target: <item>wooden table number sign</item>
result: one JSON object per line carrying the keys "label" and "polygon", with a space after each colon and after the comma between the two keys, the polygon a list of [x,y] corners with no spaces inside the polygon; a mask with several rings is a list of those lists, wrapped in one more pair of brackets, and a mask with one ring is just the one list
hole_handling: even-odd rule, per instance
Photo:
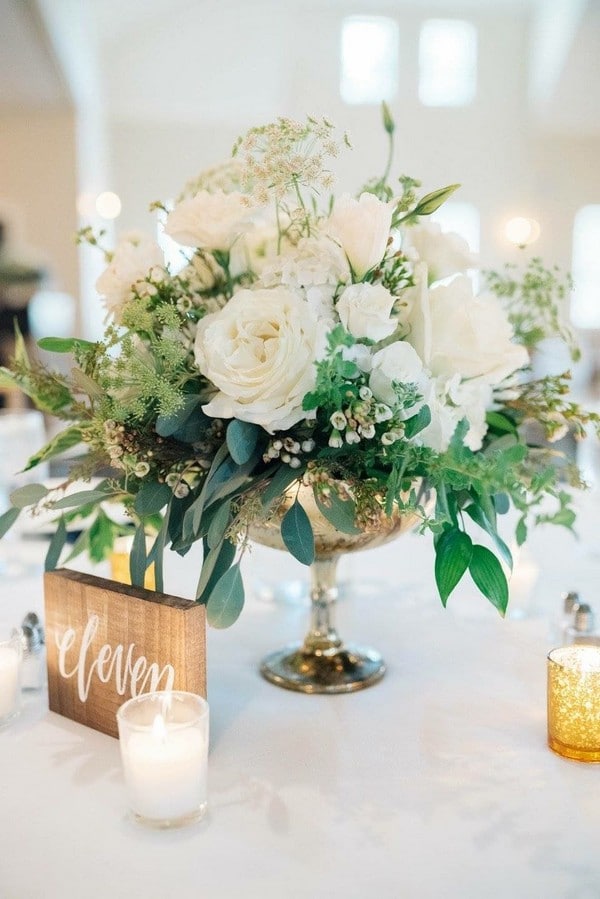
{"label": "wooden table number sign", "polygon": [[175,689],[206,695],[205,608],[195,602],[64,569],[45,573],[44,582],[49,704],[51,710],[107,734],[117,736],[116,711],[131,696],[156,690]]}

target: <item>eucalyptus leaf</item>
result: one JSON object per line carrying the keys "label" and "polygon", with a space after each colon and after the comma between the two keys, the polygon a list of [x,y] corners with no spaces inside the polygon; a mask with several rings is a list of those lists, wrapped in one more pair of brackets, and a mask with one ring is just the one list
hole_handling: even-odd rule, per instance
{"label": "eucalyptus leaf", "polygon": [[448,598],[463,576],[470,564],[473,548],[471,539],[465,532],[451,528],[444,532],[436,543],[435,572],[435,579],[443,606],[446,606]]}
{"label": "eucalyptus leaf", "polygon": [[221,543],[229,526],[231,517],[231,501],[230,500],[219,505],[214,514],[207,533],[207,540],[209,548],[213,549]]}
{"label": "eucalyptus leaf", "polygon": [[61,516],[56,530],[53,535],[49,545],[45,560],[44,571],[53,571],[58,563],[61,553],[66,541],[67,535],[66,525],[63,517]]}
{"label": "eucalyptus leaf", "polygon": [[317,506],[322,515],[338,530],[346,534],[357,535],[362,531],[355,525],[356,511],[356,506],[353,500],[342,500],[335,491],[332,491],[328,498],[328,504],[324,503],[315,491],[314,493]]}
{"label": "eucalyptus leaf", "polygon": [[243,583],[240,571],[239,564],[235,564],[221,577],[210,594],[206,606],[208,624],[215,628],[227,628],[236,622],[243,608],[245,596]]}
{"label": "eucalyptus leaf", "polygon": [[146,517],[160,512],[169,502],[173,495],[171,488],[163,483],[149,482],[141,487],[135,499],[134,508],[137,513],[140,517]]}
{"label": "eucalyptus leaf", "polygon": [[298,469],[292,469],[288,465],[282,464],[269,479],[266,487],[261,494],[261,502],[263,509],[268,510],[274,501],[280,498],[290,485],[297,481],[299,476]]}
{"label": "eucalyptus leaf", "polygon": [[243,465],[251,459],[261,434],[262,430],[258,425],[236,419],[232,419],[227,427],[226,436],[227,445],[231,456],[238,465]]}
{"label": "eucalyptus leaf", "polygon": [[206,603],[216,583],[230,567],[234,561],[236,549],[233,543],[228,540],[223,540],[221,544],[211,550],[208,549],[208,544],[205,539],[203,543],[205,554],[201,572],[196,592],[196,599],[200,602]]}
{"label": "eucalyptus leaf", "polygon": [[507,606],[509,597],[507,580],[499,561],[491,551],[482,545],[474,545],[469,566],[469,571],[477,587],[498,610],[504,616]]}
{"label": "eucalyptus leaf", "polygon": [[16,507],[11,507],[0,516],[0,539],[7,533],[16,521],[20,514],[20,509]]}
{"label": "eucalyptus leaf", "polygon": [[302,564],[309,565],[314,561],[315,552],[314,537],[311,524],[307,514],[297,498],[281,520],[281,535],[284,543],[289,552]]}
{"label": "eucalyptus leaf", "polygon": [[[184,429],[188,421],[194,413],[199,412],[201,401],[199,396],[190,394],[184,396],[182,404],[179,409],[169,415],[159,415],[156,422],[155,429],[157,434],[162,437],[168,437],[173,436]],[[202,424],[206,421],[206,417],[201,415]]]}
{"label": "eucalyptus leaf", "polygon": [[10,502],[15,508],[22,509],[34,505],[46,497],[49,492],[48,488],[41,484],[28,484],[13,491],[10,495]]}
{"label": "eucalyptus leaf", "polygon": [[144,586],[147,565],[146,544],[146,537],[143,525],[139,525],[136,529],[130,554],[129,561],[130,577],[132,585],[140,587]]}
{"label": "eucalyptus leaf", "polygon": [[96,504],[110,498],[111,494],[103,490],[97,489],[82,491],[66,496],[52,503],[52,509],[58,509],[75,508],[87,504]]}

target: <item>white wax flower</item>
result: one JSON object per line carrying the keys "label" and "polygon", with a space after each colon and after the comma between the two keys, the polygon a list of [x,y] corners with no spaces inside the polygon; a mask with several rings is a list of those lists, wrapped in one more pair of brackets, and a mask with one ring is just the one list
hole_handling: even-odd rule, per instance
{"label": "white wax flower", "polygon": [[365,191],[357,200],[345,193],[336,202],[334,209],[326,224],[326,229],[344,250],[356,278],[361,280],[367,272],[383,260],[390,233],[391,221],[395,202],[384,203],[372,194]]}
{"label": "white wax flower", "polygon": [[341,295],[336,306],[336,310],[344,327],[356,338],[367,338],[378,341],[390,336],[396,330],[396,321],[390,317],[395,298],[382,284],[374,285],[367,283],[359,283],[348,286]]}
{"label": "white wax flower", "polygon": [[121,236],[113,253],[110,263],[97,280],[96,289],[103,296],[106,307],[117,323],[120,322],[124,305],[133,298],[134,293],[141,295],[151,295],[157,290],[147,279],[160,280],[164,275],[164,257],[161,249],[153,239],[142,232],[132,231]]}
{"label": "white wax flower", "polygon": [[212,193],[202,189],[196,195],[177,204],[167,218],[164,230],[166,234],[182,245],[221,251],[229,251],[236,238],[251,226],[249,220],[251,212],[245,203],[243,195],[238,192],[225,193],[221,189]]}
{"label": "white wax flower", "polygon": [[498,384],[506,377],[529,362],[529,357],[525,348],[513,342],[513,329],[498,299],[491,294],[474,297],[471,280],[465,276],[458,276],[449,284],[421,290],[420,303],[415,306],[411,319],[411,332],[407,338],[421,356],[433,375],[449,378],[456,374],[464,378],[479,378],[491,385]]}
{"label": "white wax flower", "polygon": [[[397,398],[393,386],[393,382],[404,383],[413,383],[417,385],[419,392],[423,394],[428,387],[429,379],[424,369],[422,361],[413,347],[405,341],[398,341],[393,343],[374,354],[372,361],[372,368],[369,381],[369,386],[376,399],[392,407],[397,406]],[[415,413],[422,404],[420,401],[417,405],[406,411],[406,418]]]}
{"label": "white wax flower", "polygon": [[461,236],[453,232],[444,232],[439,224],[434,222],[424,222],[406,228],[403,238],[403,249],[416,251],[418,259],[427,265],[430,283],[459,273],[463,273],[476,265],[476,256],[471,252],[467,243]]}
{"label": "white wax flower", "polygon": [[195,359],[200,370],[218,389],[217,395],[202,409],[207,415],[223,418],[236,418],[261,425],[269,432],[287,429],[307,415],[302,409],[302,398],[314,386],[315,376],[314,366],[317,324],[306,303],[284,287],[270,289],[240,290],[220,312],[208,315],[199,322],[195,345]]}

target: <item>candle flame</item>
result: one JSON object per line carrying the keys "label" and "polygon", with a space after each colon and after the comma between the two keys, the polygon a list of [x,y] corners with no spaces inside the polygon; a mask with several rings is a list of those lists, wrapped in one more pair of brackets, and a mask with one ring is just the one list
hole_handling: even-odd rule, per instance
{"label": "candle flame", "polygon": [[153,739],[157,742],[166,742],[167,734],[167,730],[163,716],[159,713],[154,719],[152,727],[152,733]]}

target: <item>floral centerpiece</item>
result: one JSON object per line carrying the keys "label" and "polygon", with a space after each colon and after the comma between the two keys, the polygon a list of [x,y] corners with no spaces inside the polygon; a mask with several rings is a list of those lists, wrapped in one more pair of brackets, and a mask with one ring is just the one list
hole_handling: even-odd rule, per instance
{"label": "floral centerpiece", "polygon": [[[51,569],[63,555],[68,526],[79,520],[83,529],[68,558],[87,549],[95,560],[105,557],[122,527],[111,515],[111,503],[123,504],[135,528],[131,561],[132,582],[142,585],[147,566],[155,564],[157,588],[162,589],[162,556],[166,546],[183,555],[200,540],[205,554],[195,595],[214,626],[229,626],[240,614],[245,596],[239,567],[252,524],[278,516],[281,538],[290,553],[307,565],[314,559],[314,534],[298,488],[309,489],[320,512],[339,533],[366,532],[380,516],[411,513],[434,539],[436,581],[443,604],[467,571],[483,595],[503,614],[508,602],[506,567],[511,565],[510,550],[498,532],[497,519],[511,504],[517,509],[516,541],[523,543],[530,523],[574,524],[567,483],[579,483],[572,465],[556,466],[557,455],[548,442],[529,443],[523,425],[533,418],[551,442],[568,430],[578,438],[591,418],[569,399],[567,375],[533,380],[529,372],[530,353],[539,340],[557,333],[570,339],[560,314],[566,285],[534,259],[522,278],[514,272],[488,273],[482,293],[475,293],[469,272],[476,264],[464,240],[427,221],[457,185],[421,195],[419,182],[406,176],[389,184],[394,125],[385,105],[382,118],[391,150],[384,176],[368,182],[356,196],[334,196],[328,162],[346,143],[326,120],[287,121],[252,129],[235,144],[233,160],[189,183],[166,218],[165,232],[182,246],[183,268],[170,271],[154,238],[141,234],[124,234],[114,250],[103,249],[108,266],[96,284],[108,311],[108,325],[101,341],[47,338],[39,342],[44,349],[74,355],[68,377],[29,359],[21,340],[11,369],[2,369],[2,380],[22,389],[40,409],[66,421],[66,428],[27,462],[29,468],[82,444],[85,450],[73,465],[69,481],[96,477],[92,487],[65,494],[32,484],[15,492],[0,524],[5,533],[24,508],[56,510],[56,528],[46,563]],[[80,238],[100,247],[102,238],[85,229]],[[280,504],[292,495],[283,515]]]}

